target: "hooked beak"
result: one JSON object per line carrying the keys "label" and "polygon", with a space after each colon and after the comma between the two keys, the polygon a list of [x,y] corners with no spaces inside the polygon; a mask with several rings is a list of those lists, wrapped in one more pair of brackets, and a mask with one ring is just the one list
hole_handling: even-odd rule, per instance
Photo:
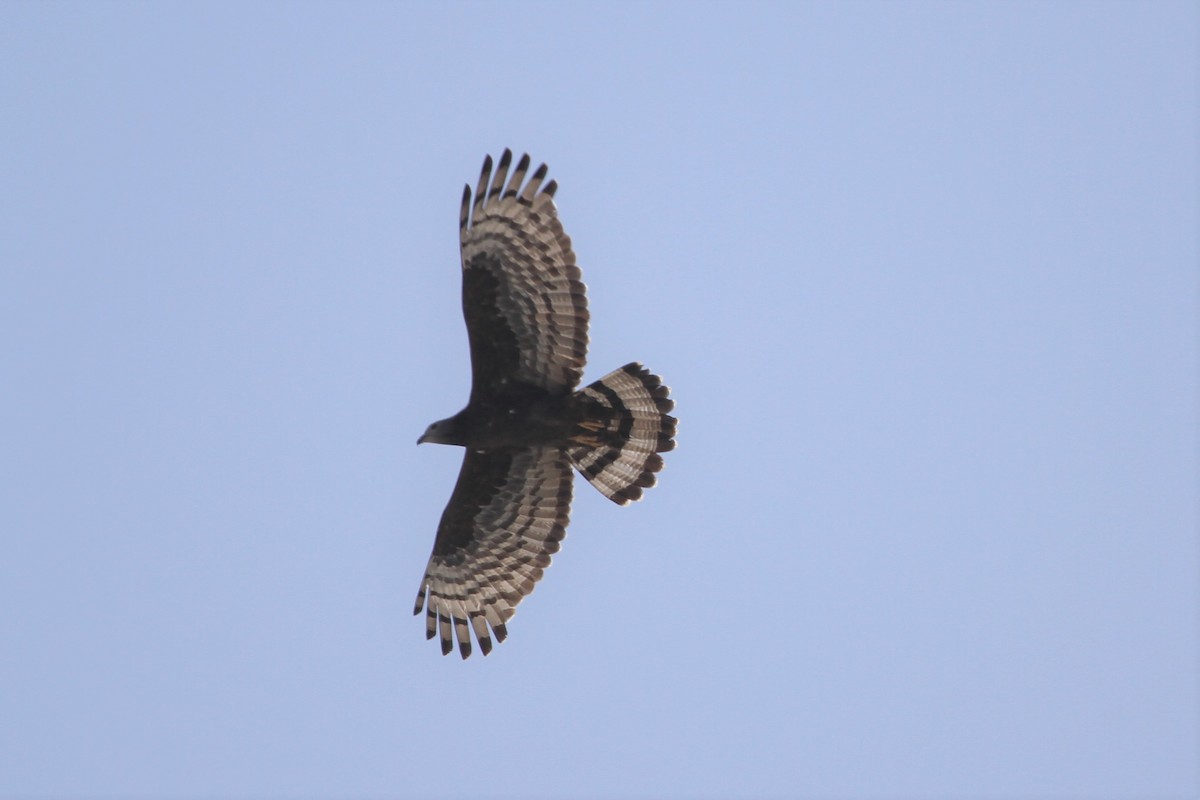
{"label": "hooked beak", "polygon": [[417,443],[419,445],[423,443],[436,441],[434,434],[434,429],[438,423],[434,423],[427,427],[423,434],[418,438]]}
{"label": "hooked beak", "polygon": [[423,434],[418,438],[417,443],[419,445],[423,443],[444,443],[446,439],[445,435],[447,426],[443,424],[445,420],[430,424]]}

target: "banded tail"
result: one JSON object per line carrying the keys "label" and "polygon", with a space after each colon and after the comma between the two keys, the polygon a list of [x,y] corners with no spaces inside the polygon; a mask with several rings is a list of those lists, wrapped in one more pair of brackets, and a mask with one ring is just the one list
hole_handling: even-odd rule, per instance
{"label": "banded tail", "polygon": [[575,401],[580,412],[567,454],[574,467],[605,496],[622,506],[640,499],[644,489],[656,485],[655,473],[662,469],[663,461],[659,453],[673,450],[677,420],[667,413],[673,409],[674,404],[660,378],[635,361],[620,368],[575,393]]}

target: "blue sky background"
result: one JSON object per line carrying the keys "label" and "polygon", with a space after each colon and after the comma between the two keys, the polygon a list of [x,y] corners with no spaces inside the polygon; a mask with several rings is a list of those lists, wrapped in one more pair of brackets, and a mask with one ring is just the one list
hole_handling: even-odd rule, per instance
{"label": "blue sky background", "polygon": [[[4,3],[0,16],[0,796],[799,797],[1192,797],[1198,790],[1197,8],[1191,3],[398,4]],[[569,539],[491,657],[443,658],[410,609],[462,452],[413,443],[427,423],[459,410],[470,386],[455,230],[461,186],[506,145],[551,165],[560,211],[588,280],[593,320],[588,380],[637,358],[664,375],[678,401],[679,447],[647,500],[622,510],[579,481]]]}

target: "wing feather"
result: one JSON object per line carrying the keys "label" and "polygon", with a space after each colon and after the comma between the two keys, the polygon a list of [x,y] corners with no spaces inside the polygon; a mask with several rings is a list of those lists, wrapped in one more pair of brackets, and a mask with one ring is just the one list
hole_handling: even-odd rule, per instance
{"label": "wing feather", "polygon": [[487,155],[482,166],[480,178],[476,187],[474,203],[472,213],[476,216],[482,214],[483,206],[487,193],[487,189],[490,179],[493,163],[491,156]]}
{"label": "wing feather", "polygon": [[487,198],[489,202],[499,196],[505,182],[512,155],[511,150],[506,149],[502,155],[492,179]]}
{"label": "wing feather", "polygon": [[571,500],[572,474],[568,456],[558,448],[533,448],[487,451],[467,450],[456,487],[442,517],[435,543],[416,601],[414,614],[426,610],[426,638],[440,637],[443,654],[451,652],[456,638],[463,659],[471,654],[471,631],[485,656],[492,648],[491,638],[502,642],[506,635],[505,624],[523,598],[531,593],[565,534]]}
{"label": "wing feather", "polygon": [[523,154],[505,190],[504,195],[505,199],[517,197],[517,191],[521,186],[530,163],[530,158],[527,154]]}
{"label": "wing feather", "polygon": [[473,198],[465,190],[460,215],[460,234],[463,274],[463,307],[471,348],[473,377],[471,401],[489,398],[508,382],[523,382],[554,392],[572,391],[580,382],[586,358],[588,315],[586,292],[569,237],[564,233],[552,198],[557,186],[553,180],[543,186],[547,166],[541,164],[522,188],[531,161],[524,154],[509,179],[512,152],[506,149],[493,174],[491,157],[486,157]]}
{"label": "wing feather", "polygon": [[527,204],[531,205],[548,171],[547,167],[543,162],[536,170],[534,174],[526,185],[520,196],[521,200]]}

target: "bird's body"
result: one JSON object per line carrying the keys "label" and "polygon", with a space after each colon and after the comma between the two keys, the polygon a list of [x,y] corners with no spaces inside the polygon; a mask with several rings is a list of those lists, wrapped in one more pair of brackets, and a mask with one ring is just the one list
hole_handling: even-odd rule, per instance
{"label": "bird's body", "polygon": [[566,446],[575,405],[571,394],[553,393],[529,384],[511,382],[487,401],[470,405],[451,418],[434,423],[418,443],[427,442],[456,445],[484,450],[513,446],[546,445]]}
{"label": "bird's body", "polygon": [[673,405],[659,377],[633,362],[578,390],[586,356],[588,315],[586,293],[569,239],[563,232],[552,200],[556,183],[542,184],[547,168],[542,164],[526,184],[529,157],[523,155],[510,179],[511,152],[505,151],[493,176],[490,156],[485,161],[476,191],[465,188],[460,219],[463,277],[463,307],[471,348],[472,388],[468,406],[454,416],[431,424],[419,441],[466,447],[462,471],[442,519],[413,613],[427,612],[427,637],[440,636],[443,654],[451,651],[456,637],[462,658],[470,656],[472,630],[486,656],[494,638],[502,641],[516,605],[530,593],[565,534],[571,500],[573,467],[609,498],[622,505],[640,498],[664,463],[658,453],[673,449],[676,420],[668,414]]}

